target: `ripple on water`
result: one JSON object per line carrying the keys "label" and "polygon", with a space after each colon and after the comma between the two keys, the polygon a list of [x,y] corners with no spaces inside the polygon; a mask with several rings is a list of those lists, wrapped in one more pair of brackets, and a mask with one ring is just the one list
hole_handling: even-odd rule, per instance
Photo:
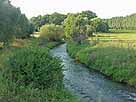
{"label": "ripple on water", "polygon": [[86,67],[80,64],[75,63],[74,60],[69,57],[66,51],[66,44],[64,44],[52,50],[51,53],[55,56],[60,57],[60,58],[63,62],[64,67],[63,69],[64,79],[64,83],[65,87],[72,91],[78,96],[81,98],[81,102],[136,102],[136,89],[128,87],[118,83],[112,82],[112,81],[107,79],[102,75],[93,71],[89,71]]}

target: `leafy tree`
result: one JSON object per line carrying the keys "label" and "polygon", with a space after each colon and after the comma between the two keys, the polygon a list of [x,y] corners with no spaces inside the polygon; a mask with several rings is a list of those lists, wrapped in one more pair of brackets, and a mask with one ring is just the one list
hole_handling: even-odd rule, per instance
{"label": "leafy tree", "polygon": [[73,36],[75,32],[76,22],[75,23],[76,19],[76,16],[73,14],[69,14],[67,18],[65,19],[64,24],[64,29],[66,38],[72,40],[72,36]]}
{"label": "leafy tree", "polygon": [[74,41],[78,41],[76,42],[81,43],[87,38],[86,28],[87,30],[86,25],[87,23],[88,25],[88,20],[86,19],[80,15],[79,14],[76,18],[75,23],[75,31],[72,37]]}
{"label": "leafy tree", "polygon": [[64,32],[63,27],[59,25],[49,24],[50,25],[45,25],[40,28],[40,37],[42,38],[46,38],[51,41],[61,41],[64,36]]}
{"label": "leafy tree", "polygon": [[29,27],[30,29],[30,24],[28,20],[25,15],[21,14],[21,12],[19,8],[16,8],[10,4],[9,0],[0,0],[0,42],[4,42],[5,45],[7,45],[10,40],[14,37],[25,37],[29,35],[30,30]]}
{"label": "leafy tree", "polygon": [[66,37],[67,38],[71,40],[75,41],[79,43],[82,43],[85,39],[86,41],[87,37],[92,35],[94,31],[95,33],[97,30],[97,28],[101,21],[101,19],[97,18],[96,14],[90,11],[86,11],[81,13],[75,14],[69,14],[67,18],[66,20],[65,18],[64,29]]}
{"label": "leafy tree", "polygon": [[32,17],[30,20],[30,22],[34,25],[35,31],[39,31],[39,30],[42,25],[42,23],[43,25],[45,21],[42,20],[42,16],[40,15],[36,17]]}
{"label": "leafy tree", "polygon": [[64,29],[66,38],[77,42],[79,43],[83,43],[81,42],[86,39],[87,35],[86,34],[86,26],[85,26],[87,22],[86,19],[85,19],[80,15],[69,14],[67,18],[64,23]]}
{"label": "leafy tree", "polygon": [[55,12],[55,13],[48,15],[50,14],[47,14],[43,16],[40,15],[36,17],[32,17],[30,20],[31,22],[34,26],[36,31],[39,31],[41,26],[46,25],[44,24],[49,24],[62,25],[64,21],[67,16],[67,15],[62,14]]}
{"label": "leafy tree", "polygon": [[50,24],[61,25],[64,21],[64,20],[67,16],[56,12],[52,14],[51,13],[49,22]]}
{"label": "leafy tree", "polygon": [[98,32],[108,32],[109,31],[109,27],[107,23],[105,22],[101,22],[98,26],[96,30]]}
{"label": "leafy tree", "polygon": [[49,24],[50,20],[50,15],[46,14],[48,15],[41,16],[41,19],[39,19],[40,21],[39,20],[40,26],[41,28],[42,25]]}
{"label": "leafy tree", "polygon": [[87,29],[87,34],[88,36],[92,36],[95,31],[95,27],[90,25],[86,25]]}
{"label": "leafy tree", "polygon": [[95,19],[91,19],[89,23],[89,25],[87,25],[87,34],[90,36],[92,36],[93,33],[100,32],[108,32],[109,28],[107,23],[103,22],[100,18],[93,18]]}
{"label": "leafy tree", "polygon": [[16,33],[16,37],[19,38],[24,38],[29,37],[30,33],[32,33],[33,31],[30,32],[30,28],[31,30],[30,26],[31,26],[28,20],[25,15],[20,15],[20,17],[18,17],[17,25],[16,26],[16,31],[15,29]]}
{"label": "leafy tree", "polygon": [[110,19],[105,19],[102,21],[106,21],[108,24],[110,29],[121,29],[134,30],[136,29],[136,14],[134,14],[124,17],[114,17]]}
{"label": "leafy tree", "polygon": [[88,11],[82,11],[80,14],[81,16],[88,19],[92,19],[97,17],[96,13],[95,13],[91,11],[87,10]]}
{"label": "leafy tree", "polygon": [[14,32],[15,22],[16,21],[14,17],[14,16],[16,13],[16,9],[9,4],[8,0],[0,0],[0,42],[4,42],[5,45],[9,40],[10,39],[11,39]]}
{"label": "leafy tree", "polygon": [[29,25],[29,34],[32,34],[35,30],[34,26],[31,22]]}
{"label": "leafy tree", "polygon": [[101,23],[101,19],[99,18],[94,18],[90,20],[89,25],[87,25],[87,32],[88,36],[92,36],[92,34],[97,32],[97,29],[100,23]]}

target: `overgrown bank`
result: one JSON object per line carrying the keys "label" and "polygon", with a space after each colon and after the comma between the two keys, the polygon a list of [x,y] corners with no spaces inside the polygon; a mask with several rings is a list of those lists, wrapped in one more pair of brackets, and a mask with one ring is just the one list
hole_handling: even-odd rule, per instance
{"label": "overgrown bank", "polygon": [[89,69],[94,69],[110,77],[114,80],[119,82],[123,82],[128,84],[131,85],[136,86],[136,62],[135,64],[136,56],[136,50],[131,48],[121,47],[119,47],[115,46],[115,42],[114,44],[111,44],[111,41],[109,44],[105,43],[101,43],[94,45],[96,46],[92,46],[89,44],[79,44],[72,42],[68,42],[67,46],[67,50],[70,56],[74,57],[76,60],[77,61],[84,64],[88,66]]}
{"label": "overgrown bank", "polygon": [[16,41],[16,44],[14,44],[14,48],[6,49],[1,50],[0,57],[2,60],[0,63],[0,101],[3,102],[77,102],[75,97],[63,87],[63,78],[61,61],[57,58],[52,57],[49,52],[50,48],[52,48],[59,44],[59,42],[44,42],[44,46],[42,43],[42,47],[38,47],[41,43],[39,39],[34,38],[32,39],[28,39],[20,40]]}

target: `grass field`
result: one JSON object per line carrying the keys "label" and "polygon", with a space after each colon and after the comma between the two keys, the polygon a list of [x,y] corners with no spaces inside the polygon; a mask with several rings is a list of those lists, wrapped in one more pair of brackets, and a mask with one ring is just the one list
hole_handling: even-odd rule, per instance
{"label": "grass field", "polygon": [[129,33],[131,34],[134,33],[132,34],[136,33],[136,30],[129,30],[123,29],[125,30],[121,29],[109,29],[109,32],[112,33],[116,33],[116,34],[120,33],[124,33],[128,34]]}
{"label": "grass field", "polygon": [[117,32],[111,33],[99,33],[94,36],[95,37],[90,37],[89,39],[91,43],[93,43],[98,44],[96,45],[102,44],[106,46],[109,46],[107,45],[111,46],[122,47],[131,48],[135,48],[136,46],[136,32],[133,31],[132,33],[125,33],[127,32],[121,33],[115,33]]}
{"label": "grass field", "polygon": [[[94,69],[99,71],[107,76],[111,77],[113,80],[126,83],[130,85],[136,86],[136,34],[135,32],[131,32],[127,33],[125,32],[119,33],[113,32],[111,33],[100,33],[94,36],[89,38],[90,44],[84,44],[80,45],[76,44],[73,42],[68,43],[67,49],[70,55],[74,56],[76,59],[82,63],[86,64],[90,69]],[[78,52],[77,50],[78,48]]]}
{"label": "grass field", "polygon": [[110,40],[108,41],[112,40],[116,40],[127,41],[131,41],[135,40],[136,42],[136,33],[128,33],[130,34],[126,33],[118,33],[120,34],[112,33],[98,33],[95,38],[97,38],[101,40],[108,40],[106,41]]}

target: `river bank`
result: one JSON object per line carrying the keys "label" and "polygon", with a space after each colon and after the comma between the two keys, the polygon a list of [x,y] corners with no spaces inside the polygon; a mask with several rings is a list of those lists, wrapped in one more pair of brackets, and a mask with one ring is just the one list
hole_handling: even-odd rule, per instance
{"label": "river bank", "polygon": [[68,54],[66,50],[66,44],[63,44],[51,50],[51,52],[55,57],[59,57],[61,59],[64,66],[63,68],[64,80],[64,84],[66,88],[70,91],[71,91],[81,99],[81,102],[135,102],[136,98],[136,89],[132,88],[133,87],[128,87],[124,85],[111,81],[106,78],[101,74],[89,69],[83,65],[79,63],[75,62],[75,60],[71,58]]}
{"label": "river bank", "polygon": [[135,77],[136,70],[135,65],[136,67],[135,60],[135,54],[136,54],[134,49],[121,48],[119,47],[103,45],[104,44],[99,44],[95,46],[91,46],[87,44],[84,44],[80,45],[73,42],[69,42],[67,45],[67,51],[71,57],[75,58],[77,62],[85,64],[90,69],[94,69],[109,77],[113,80],[119,82],[125,83],[131,86],[136,86],[136,75]]}
{"label": "river bank", "polygon": [[[45,41],[45,40],[41,42],[41,39],[37,38],[31,38],[27,39],[16,39],[11,45],[9,49],[2,49],[0,52],[0,60],[1,58],[0,65],[0,102],[77,102],[77,99],[71,92],[64,88],[63,81],[63,72],[61,62],[59,59],[54,57],[50,55],[50,50],[55,47],[61,44],[63,42],[57,42]],[[15,76],[17,77],[15,79],[14,75]]]}

